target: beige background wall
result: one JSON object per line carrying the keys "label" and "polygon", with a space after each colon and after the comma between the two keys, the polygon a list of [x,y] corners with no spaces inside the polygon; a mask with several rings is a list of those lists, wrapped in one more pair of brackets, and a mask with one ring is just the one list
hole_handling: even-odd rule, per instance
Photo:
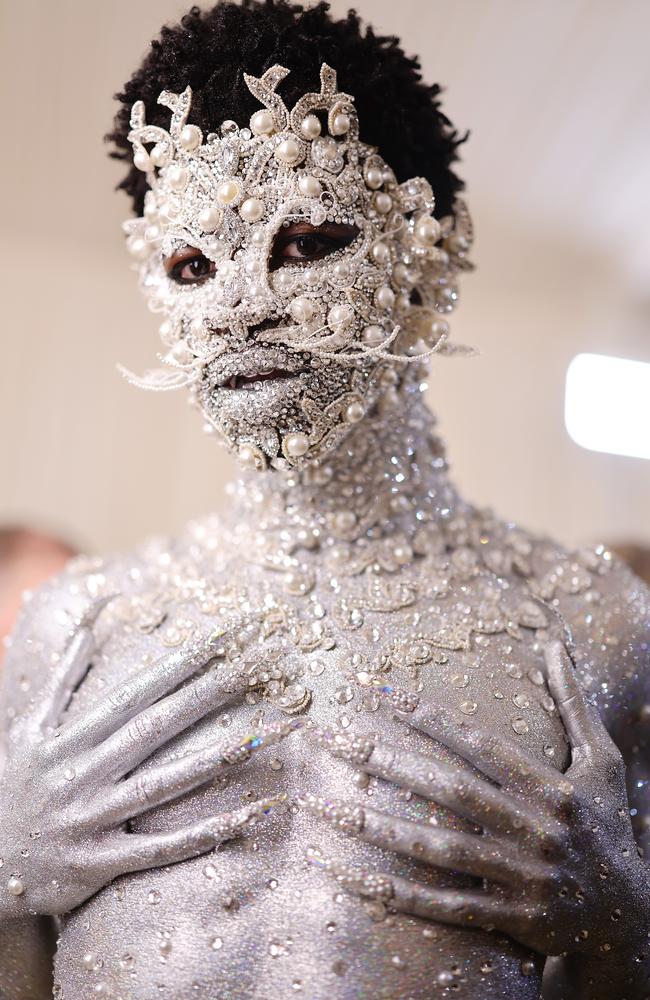
{"label": "beige background wall", "polygon": [[[481,349],[476,360],[436,360],[431,380],[431,399],[440,416],[458,481],[470,496],[536,528],[546,528],[569,542],[632,537],[650,540],[650,462],[587,453],[569,441],[563,426],[563,383],[567,365],[576,352],[588,350],[650,360],[648,275],[650,268],[650,68],[647,57],[650,4],[642,0],[359,0],[357,8],[381,29],[401,35],[408,51],[420,51],[427,79],[446,83],[446,110],[459,126],[473,129],[462,168],[477,226],[476,274],[466,278],[453,336]],[[2,373],[0,399],[0,521],[25,520],[54,528],[92,549],[128,545],[147,532],[172,530],[186,518],[219,505],[231,463],[202,432],[182,395],[144,395],[119,379],[116,360],[139,371],[153,360],[157,347],[156,318],[144,310],[127,263],[119,225],[127,210],[124,197],[112,193],[120,168],[106,158],[101,139],[112,118],[111,94],[121,85],[162,23],[186,9],[178,0],[22,0],[2,0],[0,58],[5,123],[1,175]],[[342,13],[348,4],[335,0],[333,8]]]}

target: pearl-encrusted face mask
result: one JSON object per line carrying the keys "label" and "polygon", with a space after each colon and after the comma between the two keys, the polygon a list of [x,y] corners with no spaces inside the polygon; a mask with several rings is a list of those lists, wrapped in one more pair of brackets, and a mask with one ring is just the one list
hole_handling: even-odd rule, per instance
{"label": "pearl-encrusted face mask", "polygon": [[276,90],[289,71],[277,64],[258,78],[245,75],[246,86],[262,105],[246,128],[224,121],[220,134],[203,135],[200,128],[189,122],[192,95],[189,87],[180,95],[164,91],[157,100],[172,111],[169,131],[146,124],[142,101],[133,105],[130,136],[136,166],[146,173],[149,185],[143,217],[125,223],[129,248],[137,260],[143,289],[152,310],[166,315],[160,331],[168,352],[163,359],[167,367],[129,378],[145,388],[164,389],[187,385],[209,424],[247,466],[289,468],[323,458],[374,406],[389,404],[411,361],[415,370],[431,352],[449,352],[447,314],[456,306],[456,272],[470,266],[466,258],[473,233],[465,204],[456,201],[453,215],[438,221],[433,217],[434,199],[429,182],[419,177],[400,184],[374,148],[361,143],[353,96],[337,92],[336,71],[323,64],[320,93],[306,93],[289,112]]}

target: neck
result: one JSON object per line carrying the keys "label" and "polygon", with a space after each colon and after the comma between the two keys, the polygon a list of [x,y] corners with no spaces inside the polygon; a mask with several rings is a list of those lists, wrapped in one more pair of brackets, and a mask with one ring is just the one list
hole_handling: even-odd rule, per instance
{"label": "neck", "polygon": [[443,445],[435,432],[435,419],[418,392],[401,393],[378,412],[357,424],[326,463],[288,472],[273,471],[248,473],[230,487],[230,518],[240,529],[285,541],[281,548],[316,547],[332,542],[387,536],[399,533],[413,535],[420,526],[449,517],[460,502],[449,481]]}

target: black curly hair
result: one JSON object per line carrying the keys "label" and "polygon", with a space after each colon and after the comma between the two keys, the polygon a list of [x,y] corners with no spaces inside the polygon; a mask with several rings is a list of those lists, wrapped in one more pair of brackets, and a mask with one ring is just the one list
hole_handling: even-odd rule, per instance
{"label": "black curly hair", "polygon": [[285,0],[220,0],[206,12],[193,6],[177,25],[164,26],[143,61],[116,99],[122,104],[115,118],[113,130],[105,138],[114,145],[111,157],[129,162],[129,170],[117,187],[131,196],[135,213],[141,215],[147,186],[145,176],[131,164],[132,149],[128,140],[130,107],[138,99],[145,103],[147,123],[168,127],[169,110],[157,104],[157,97],[164,88],[180,93],[189,83],[193,92],[191,120],[206,132],[217,131],[223,120],[233,119],[243,126],[260,106],[244,84],[243,72],[258,76],[277,62],[292,70],[279,91],[290,108],[304,92],[318,90],[320,65],[325,61],[337,70],[339,89],[353,95],[360,120],[362,140],[377,147],[400,181],[419,175],[430,180],[436,199],[436,216],[450,214],[455,193],[465,186],[450,167],[458,159],[457,148],[467,135],[460,137],[440,108],[440,86],[423,83],[418,59],[407,57],[395,36],[376,36],[371,26],[364,26],[353,9],[342,19],[332,19],[329,2],[320,2],[311,8]]}

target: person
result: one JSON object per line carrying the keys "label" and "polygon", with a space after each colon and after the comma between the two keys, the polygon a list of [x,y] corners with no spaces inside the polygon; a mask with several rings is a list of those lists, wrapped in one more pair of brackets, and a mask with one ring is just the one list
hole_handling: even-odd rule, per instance
{"label": "person", "polygon": [[353,13],[337,21],[322,2],[309,9],[281,0],[223,1],[165,28],[124,90],[112,137],[117,158],[133,157],[121,186],[134,201],[126,236],[150,307],[161,312],[166,365],[131,380],[157,390],[187,386],[207,425],[245,466],[224,514],[192,522],[179,536],[102,560],[79,560],[28,603],[12,640],[5,683],[8,758],[0,787],[2,986],[6,996],[81,998],[417,998],[645,997],[650,973],[648,867],[640,854],[647,811],[648,590],[606,549],[572,552],[464,501],[454,487],[423,391],[428,355],[452,352],[448,323],[471,246],[471,224],[454,168],[460,138],[440,109],[439,88],[427,86],[395,38],[378,36]]}

